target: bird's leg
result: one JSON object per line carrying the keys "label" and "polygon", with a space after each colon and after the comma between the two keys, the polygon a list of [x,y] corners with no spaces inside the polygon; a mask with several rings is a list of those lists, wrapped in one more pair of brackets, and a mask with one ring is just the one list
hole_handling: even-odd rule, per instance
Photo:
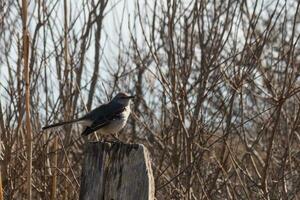
{"label": "bird's leg", "polygon": [[110,135],[116,142],[117,143],[124,143],[118,139],[114,134],[110,134]]}
{"label": "bird's leg", "polygon": [[114,144],[114,143],[118,144],[122,144],[123,142],[118,139],[114,134],[110,134],[108,135],[112,138],[110,140],[109,138],[104,136],[105,137],[102,137],[100,141],[106,143],[110,143]]}
{"label": "bird's leg", "polygon": [[102,135],[99,140],[100,142],[107,143],[114,143],[114,141],[110,140],[106,135]]}

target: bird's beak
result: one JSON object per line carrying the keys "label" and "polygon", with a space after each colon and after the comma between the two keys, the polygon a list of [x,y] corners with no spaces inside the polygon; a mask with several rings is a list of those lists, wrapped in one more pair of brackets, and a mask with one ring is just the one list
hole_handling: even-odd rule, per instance
{"label": "bird's beak", "polygon": [[125,98],[131,99],[135,98],[134,94],[133,96],[128,96]]}

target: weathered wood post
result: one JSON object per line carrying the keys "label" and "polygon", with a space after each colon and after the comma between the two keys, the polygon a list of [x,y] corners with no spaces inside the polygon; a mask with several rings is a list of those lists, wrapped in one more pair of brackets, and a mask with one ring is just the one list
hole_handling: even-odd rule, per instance
{"label": "weathered wood post", "polygon": [[93,142],[87,144],[84,155],[84,158],[82,170],[80,192],[80,200],[154,200],[154,181],[149,154],[147,150],[143,145],[135,144],[109,143],[105,142]]}

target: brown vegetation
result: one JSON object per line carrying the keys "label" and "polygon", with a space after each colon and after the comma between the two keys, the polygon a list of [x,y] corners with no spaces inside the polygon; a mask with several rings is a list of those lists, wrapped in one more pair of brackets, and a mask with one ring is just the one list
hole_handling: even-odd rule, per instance
{"label": "brown vegetation", "polygon": [[[2,186],[4,199],[25,199],[31,190],[32,199],[78,199],[83,147],[87,139],[80,136],[81,126],[66,127],[55,132],[41,133],[41,126],[54,122],[76,118],[87,111],[108,100],[116,91],[126,91],[137,96],[132,106],[133,112],[126,128],[119,134],[119,138],[125,142],[143,143],[149,149],[153,163],[157,199],[296,199],[300,197],[300,128],[300,78],[300,26],[299,1],[268,1],[264,0],[238,1],[151,1],[65,1],[28,1],[27,22],[29,47],[28,62],[29,76],[26,80],[26,36],[23,36],[24,8],[18,1],[8,0],[0,4],[0,156]],[[32,142],[32,167],[30,167],[30,146]],[[88,140],[97,139],[93,134]],[[28,177],[32,169],[31,182]]]}

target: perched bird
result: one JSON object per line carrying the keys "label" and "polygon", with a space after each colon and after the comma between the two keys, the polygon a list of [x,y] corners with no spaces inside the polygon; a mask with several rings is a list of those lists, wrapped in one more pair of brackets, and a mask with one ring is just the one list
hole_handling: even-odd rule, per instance
{"label": "perched bird", "polygon": [[129,115],[131,111],[130,108],[130,100],[135,97],[128,95],[125,93],[118,93],[109,103],[101,105],[88,113],[82,117],[78,119],[73,120],[54,124],[46,126],[42,128],[44,130],[69,124],[78,123],[82,124],[85,128],[81,135],[85,136],[97,130],[99,130],[101,134],[106,135],[113,134],[119,132],[126,124]]}

